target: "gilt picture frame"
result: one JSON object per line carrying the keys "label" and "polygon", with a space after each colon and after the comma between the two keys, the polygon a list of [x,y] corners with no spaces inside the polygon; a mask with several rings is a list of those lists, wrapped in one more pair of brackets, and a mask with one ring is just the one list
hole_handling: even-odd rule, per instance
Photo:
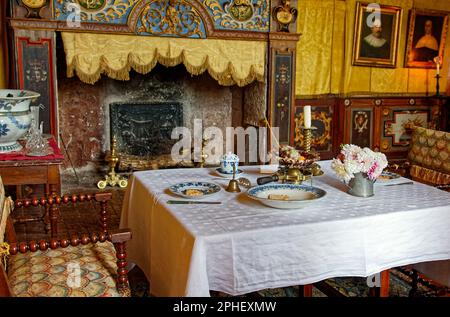
{"label": "gilt picture frame", "polygon": [[356,18],[352,59],[352,65],[357,66],[396,68],[400,26],[402,14],[402,7],[386,6],[382,5],[357,2],[356,7]]}
{"label": "gilt picture frame", "polygon": [[440,66],[442,66],[445,45],[448,28],[448,12],[424,10],[412,9],[410,12],[406,50],[405,63],[405,67],[418,68],[435,68],[436,64],[434,58],[438,56],[440,57]]}

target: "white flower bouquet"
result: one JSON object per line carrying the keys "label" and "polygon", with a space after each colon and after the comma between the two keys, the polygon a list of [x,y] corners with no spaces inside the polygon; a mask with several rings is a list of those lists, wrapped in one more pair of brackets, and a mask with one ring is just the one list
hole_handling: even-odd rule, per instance
{"label": "white flower bouquet", "polygon": [[342,148],[340,153],[337,158],[333,159],[331,166],[339,178],[347,183],[353,178],[356,173],[361,173],[369,179],[375,181],[382,173],[383,169],[387,167],[388,163],[386,156],[380,152],[375,152],[368,148],[361,148],[358,146],[351,144],[346,144],[341,146]]}

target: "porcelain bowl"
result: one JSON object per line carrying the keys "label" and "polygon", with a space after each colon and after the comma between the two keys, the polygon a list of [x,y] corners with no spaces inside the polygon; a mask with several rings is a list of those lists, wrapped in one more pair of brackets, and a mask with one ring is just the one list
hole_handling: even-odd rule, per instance
{"label": "porcelain bowl", "polygon": [[[326,194],[326,191],[320,188],[303,185],[291,184],[285,183],[287,184],[269,184],[256,186],[251,188],[247,191],[247,195],[251,198],[257,200],[270,207],[281,209],[295,209],[302,208],[313,202],[323,198]],[[274,199],[270,199],[269,195],[285,196],[287,200]]]}
{"label": "porcelain bowl", "polygon": [[24,90],[0,89],[0,112],[15,112],[28,111],[31,101],[36,101],[40,94],[32,91]]}
{"label": "porcelain bowl", "polygon": [[35,100],[41,95],[38,93],[25,90],[20,90],[0,89],[0,153],[6,153],[16,151],[18,151],[23,147],[16,141],[24,136],[30,127],[32,116],[30,110],[30,105],[31,101]]}

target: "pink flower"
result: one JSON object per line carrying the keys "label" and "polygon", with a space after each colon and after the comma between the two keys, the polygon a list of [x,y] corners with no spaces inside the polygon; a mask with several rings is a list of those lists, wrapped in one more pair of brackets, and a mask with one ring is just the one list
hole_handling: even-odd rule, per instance
{"label": "pink flower", "polygon": [[375,174],[375,172],[378,166],[378,162],[375,161],[371,167],[369,169],[367,173],[369,179],[372,180],[376,179],[378,177]]}

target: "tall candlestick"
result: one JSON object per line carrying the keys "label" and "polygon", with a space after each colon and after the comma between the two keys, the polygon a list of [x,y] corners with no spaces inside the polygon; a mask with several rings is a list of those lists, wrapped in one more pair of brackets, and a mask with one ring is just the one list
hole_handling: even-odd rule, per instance
{"label": "tall candlestick", "polygon": [[436,56],[434,59],[435,64],[436,62],[436,75],[440,75],[440,62],[441,60],[439,56]]}
{"label": "tall candlestick", "polygon": [[304,107],[304,127],[306,128],[310,128],[311,126],[311,107],[312,106],[308,105]]}

